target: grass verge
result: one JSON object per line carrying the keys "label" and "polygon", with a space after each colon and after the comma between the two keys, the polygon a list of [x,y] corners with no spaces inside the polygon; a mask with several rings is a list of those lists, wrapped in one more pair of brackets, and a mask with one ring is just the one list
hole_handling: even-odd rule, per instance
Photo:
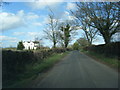
{"label": "grass verge", "polygon": [[119,70],[120,68],[120,62],[117,57],[108,57],[103,54],[99,54],[94,52],[88,51],[84,51],[82,50],[81,52],[91,57],[96,60],[109,66],[117,70]]}
{"label": "grass verge", "polygon": [[49,69],[56,63],[58,62],[68,54],[70,52],[66,52],[64,53],[54,54],[48,57],[41,62],[39,61],[35,62],[37,63],[27,65],[26,68],[25,73],[20,74],[19,76],[18,74],[18,79],[14,81],[10,81],[10,83],[9,81],[10,85],[6,85],[5,89],[6,88],[21,88],[25,87],[28,83],[36,78],[39,74],[40,73],[41,73],[48,70]]}

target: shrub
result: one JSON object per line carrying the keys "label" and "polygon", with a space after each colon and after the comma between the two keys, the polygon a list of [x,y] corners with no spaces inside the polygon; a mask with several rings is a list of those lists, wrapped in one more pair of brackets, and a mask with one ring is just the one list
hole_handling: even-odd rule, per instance
{"label": "shrub", "polygon": [[114,42],[109,44],[95,45],[87,47],[84,48],[84,50],[92,51],[97,53],[106,55],[107,56],[112,57],[112,56],[120,58],[120,52],[119,48],[120,46],[120,42]]}
{"label": "shrub", "polygon": [[18,51],[19,50],[23,50],[25,48],[22,42],[23,41],[20,41],[17,46]]}
{"label": "shrub", "polygon": [[54,53],[60,53],[65,52],[65,49],[59,48],[59,49],[57,48],[55,49],[44,50],[28,51],[23,51],[19,50],[19,51],[6,50],[2,50],[2,73],[3,83],[7,81],[8,80],[16,79],[17,77],[20,73],[24,73],[25,69],[25,66],[28,64],[33,64],[37,61],[39,60],[39,62],[42,62],[44,58],[48,57],[48,56],[53,54]]}

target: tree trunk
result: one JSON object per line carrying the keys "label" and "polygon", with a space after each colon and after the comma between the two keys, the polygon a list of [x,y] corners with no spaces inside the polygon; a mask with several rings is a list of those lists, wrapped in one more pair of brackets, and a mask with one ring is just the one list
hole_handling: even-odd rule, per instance
{"label": "tree trunk", "polygon": [[67,48],[69,41],[68,39],[65,39],[64,44],[66,45],[63,47]]}
{"label": "tree trunk", "polygon": [[103,36],[105,43],[106,44],[110,43],[111,37],[108,35],[103,35]]}
{"label": "tree trunk", "polygon": [[66,49],[68,44],[66,43],[65,43],[65,47]]}
{"label": "tree trunk", "polygon": [[110,43],[110,38],[104,38],[105,44],[106,44]]}
{"label": "tree trunk", "polygon": [[56,42],[54,42],[53,47],[54,48],[56,48]]}

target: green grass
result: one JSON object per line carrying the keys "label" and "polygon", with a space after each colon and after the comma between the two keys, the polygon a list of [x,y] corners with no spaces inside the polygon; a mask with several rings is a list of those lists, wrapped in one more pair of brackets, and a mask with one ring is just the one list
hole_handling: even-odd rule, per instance
{"label": "green grass", "polygon": [[23,73],[19,75],[18,76],[19,79],[14,81],[11,81],[8,83],[12,84],[7,86],[7,84],[5,88],[15,88],[20,87],[21,88],[26,86],[29,82],[37,77],[39,73],[41,73],[47,70],[53,66],[55,66],[53,65],[62,59],[62,58],[66,56],[69,52],[65,52],[65,53],[54,54],[48,57],[41,62],[39,61],[35,62],[37,63],[27,65],[26,68],[25,73]]}
{"label": "green grass", "polygon": [[52,66],[62,58],[65,56],[66,56],[67,53],[62,53],[60,54],[55,54],[52,56],[43,60],[43,62],[39,64],[40,63],[35,64],[32,69],[37,72],[39,72],[37,71],[41,72],[47,69],[48,68],[50,68]]}
{"label": "green grass", "polygon": [[114,67],[115,68],[120,68],[120,62],[117,57],[108,57],[103,54],[99,54],[94,52],[88,51],[81,50],[83,51],[80,51],[90,56],[99,61],[109,65],[110,66]]}

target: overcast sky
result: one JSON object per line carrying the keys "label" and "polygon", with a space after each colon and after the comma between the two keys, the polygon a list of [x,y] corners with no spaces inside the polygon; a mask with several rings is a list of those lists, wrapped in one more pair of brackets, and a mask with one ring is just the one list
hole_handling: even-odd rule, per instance
{"label": "overcast sky", "polygon": [[[16,2],[12,2],[7,5],[4,5],[2,9],[0,11],[0,44],[2,44],[2,47],[10,47],[8,46],[16,47],[18,42],[22,40],[23,41],[27,41],[34,40],[36,36],[44,40],[43,41],[44,46],[52,46],[52,43],[48,40],[44,39],[44,35],[45,35],[43,31],[45,29],[48,18],[48,15],[50,12],[48,8],[48,7],[54,12],[57,17],[58,18],[62,20],[73,20],[74,18],[70,13],[69,11],[70,9],[73,10],[75,9],[75,4],[72,2]],[[71,43],[71,44],[75,42],[78,38],[82,37],[83,33],[82,35],[83,31],[82,30],[78,30],[78,36],[77,34]],[[98,38],[100,39],[95,40],[94,44],[100,44],[104,43],[102,38]]]}

